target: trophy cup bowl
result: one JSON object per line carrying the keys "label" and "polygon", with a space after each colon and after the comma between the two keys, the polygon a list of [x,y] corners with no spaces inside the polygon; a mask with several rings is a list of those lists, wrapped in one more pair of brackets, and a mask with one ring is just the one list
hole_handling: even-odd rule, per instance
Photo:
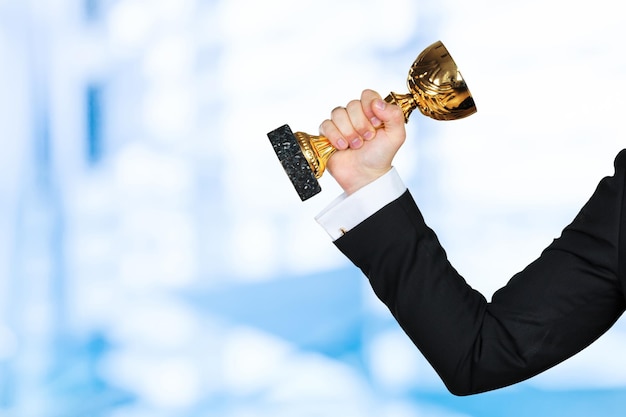
{"label": "trophy cup bowl", "polygon": [[[390,93],[384,100],[388,103],[398,105],[403,111],[405,122],[408,122],[409,116],[416,107],[422,114],[436,120],[457,120],[468,116],[476,112],[476,106],[469,90],[454,61],[441,41],[437,41],[423,50],[413,63],[409,71],[407,81],[409,93],[405,94]],[[325,136],[315,136],[302,132],[293,132],[286,124],[268,133],[268,137],[281,163],[302,201],[306,200],[322,191],[318,181],[325,170],[327,162],[337,150]]]}

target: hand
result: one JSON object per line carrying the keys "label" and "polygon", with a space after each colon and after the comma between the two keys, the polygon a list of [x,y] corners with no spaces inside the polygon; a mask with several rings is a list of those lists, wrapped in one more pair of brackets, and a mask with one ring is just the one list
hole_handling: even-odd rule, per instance
{"label": "hand", "polygon": [[351,194],[360,188],[375,180],[390,170],[393,158],[406,138],[404,115],[399,107],[385,102],[377,92],[370,90],[364,90],[361,95],[361,99],[350,101],[346,107],[338,107],[332,110],[330,119],[325,120],[320,126],[320,134],[326,137],[338,151],[331,156],[327,164],[327,169],[346,193]]}

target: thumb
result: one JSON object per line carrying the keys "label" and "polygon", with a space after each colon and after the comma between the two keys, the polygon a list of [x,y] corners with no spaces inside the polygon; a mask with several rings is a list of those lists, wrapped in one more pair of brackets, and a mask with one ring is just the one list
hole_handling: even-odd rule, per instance
{"label": "thumb", "polygon": [[404,137],[405,133],[405,119],[402,111],[398,105],[388,103],[381,99],[376,99],[372,104],[372,110],[377,118],[381,121],[383,125],[382,127],[388,135],[395,137]]}

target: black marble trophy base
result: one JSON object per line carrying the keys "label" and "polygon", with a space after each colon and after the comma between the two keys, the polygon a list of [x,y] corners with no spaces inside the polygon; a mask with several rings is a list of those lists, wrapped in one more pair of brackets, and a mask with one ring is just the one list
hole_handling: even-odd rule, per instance
{"label": "black marble trophy base", "polygon": [[285,124],[267,134],[276,154],[302,201],[304,201],[319,193],[321,188],[302,151],[295,136],[289,126]]}

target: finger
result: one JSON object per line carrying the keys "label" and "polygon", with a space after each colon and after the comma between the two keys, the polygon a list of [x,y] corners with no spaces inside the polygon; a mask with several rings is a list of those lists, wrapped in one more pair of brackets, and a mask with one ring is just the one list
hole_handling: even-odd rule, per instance
{"label": "finger", "polygon": [[[349,113],[347,108],[343,107],[337,107],[331,111],[331,119],[343,137],[347,142],[349,147],[357,149],[362,145],[363,141],[359,133],[355,128],[350,114]],[[355,113],[355,109],[351,109],[351,113]],[[349,104],[352,108],[353,104]]]}
{"label": "finger", "polygon": [[400,107],[394,104],[390,104],[379,98],[373,101],[371,107],[370,107],[376,118],[380,120],[386,133],[393,136],[402,137],[405,135],[405,122],[404,115]]}
{"label": "finger", "polygon": [[[347,104],[346,110],[353,128],[355,129],[359,136],[359,140],[370,140],[374,138],[375,134],[375,129],[368,119],[363,105],[360,100],[352,100]],[[351,142],[351,147],[360,146],[360,144],[356,142]]]}
{"label": "finger", "polygon": [[332,121],[327,119],[328,120],[323,121],[319,128],[320,135],[325,136],[336,149],[343,150],[348,148],[348,143],[342,134],[336,126]]}
{"label": "finger", "polygon": [[381,95],[375,91],[370,89],[364,89],[361,95],[361,100],[363,108],[365,115],[372,126],[375,128],[381,127],[383,123],[377,116],[372,107],[374,102],[377,100],[382,100]]}

